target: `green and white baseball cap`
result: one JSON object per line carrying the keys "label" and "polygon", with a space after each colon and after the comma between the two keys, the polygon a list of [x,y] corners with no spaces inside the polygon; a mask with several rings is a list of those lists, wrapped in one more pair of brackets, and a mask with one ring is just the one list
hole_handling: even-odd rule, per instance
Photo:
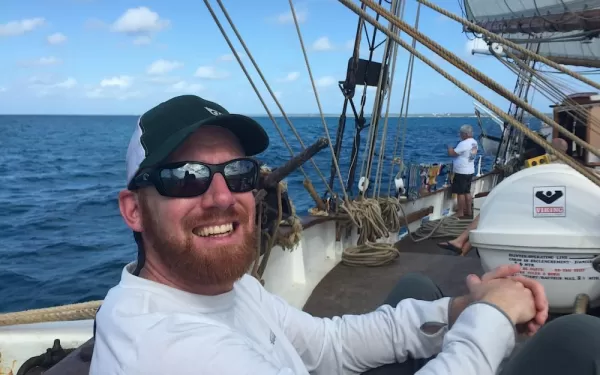
{"label": "green and white baseball cap", "polygon": [[192,134],[199,128],[204,125],[220,126],[229,130],[238,138],[247,156],[253,156],[266,150],[269,144],[269,137],[261,125],[250,117],[237,114],[231,114],[219,105],[194,95],[181,95],[173,98],[160,104],[146,112],[140,117],[129,144],[126,157],[126,163],[127,185],[136,176],[139,171],[162,163]]}

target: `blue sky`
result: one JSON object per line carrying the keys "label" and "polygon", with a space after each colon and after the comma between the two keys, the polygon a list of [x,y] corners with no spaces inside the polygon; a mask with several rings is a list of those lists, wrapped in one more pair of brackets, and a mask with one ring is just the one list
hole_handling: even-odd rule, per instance
{"label": "blue sky", "polygon": [[[178,94],[193,93],[218,102],[230,111],[249,114],[265,114],[263,108],[202,1],[181,0],[168,2],[156,0],[133,1],[67,0],[5,0],[0,16],[0,114],[139,114],[160,102]],[[272,89],[277,94],[286,113],[319,113],[314,96],[287,0],[222,0]],[[336,0],[307,0],[294,2],[324,112],[339,114],[343,99],[336,82],[344,79],[347,61],[351,54],[350,46],[356,30],[357,15]],[[515,76],[493,57],[469,54],[470,42],[459,24],[423,6],[421,10],[420,30],[512,91]],[[410,105],[410,113],[473,112],[472,99],[421,61],[416,59]],[[509,104],[420,45],[418,49],[488,99],[507,110]],[[400,48],[391,102],[391,112],[399,112],[409,54]],[[273,113],[280,113],[246,55],[243,60]],[[210,2],[239,52],[244,51],[222,14],[215,0]],[[460,14],[459,0],[437,0],[436,3],[456,14]],[[405,19],[413,25],[417,4],[415,0],[407,0]],[[550,103],[538,97],[535,105],[546,112]],[[371,102],[367,102],[367,112],[371,112]],[[366,57],[364,46],[362,57]]]}

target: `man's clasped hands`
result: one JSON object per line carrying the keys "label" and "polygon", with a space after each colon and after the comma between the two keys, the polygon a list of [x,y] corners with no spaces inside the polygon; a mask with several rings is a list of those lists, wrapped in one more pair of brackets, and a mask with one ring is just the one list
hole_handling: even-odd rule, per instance
{"label": "man's clasped hands", "polygon": [[548,318],[548,301],[543,286],[535,280],[519,275],[520,265],[512,264],[499,267],[485,274],[480,278],[475,275],[469,275],[466,280],[469,294],[455,298],[454,305],[462,306],[457,308],[461,310],[470,303],[480,301],[494,305],[505,313],[517,328],[518,332],[531,336],[538,331]]}

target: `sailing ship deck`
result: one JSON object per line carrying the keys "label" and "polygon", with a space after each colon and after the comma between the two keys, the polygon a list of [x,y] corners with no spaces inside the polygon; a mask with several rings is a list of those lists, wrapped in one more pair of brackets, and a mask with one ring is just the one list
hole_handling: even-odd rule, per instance
{"label": "sailing ship deck", "polygon": [[304,307],[304,311],[318,317],[329,317],[347,314],[359,314],[372,311],[382,304],[388,294],[402,275],[416,272],[424,274],[431,278],[447,296],[456,296],[466,293],[465,277],[469,274],[483,275],[483,271],[478,256],[474,250],[464,257],[458,256],[451,252],[438,247],[437,243],[445,239],[429,239],[419,242],[415,242],[407,236],[395,244],[401,255],[392,263],[384,266],[374,267],[354,267],[340,263],[322,279],[315,289]]}

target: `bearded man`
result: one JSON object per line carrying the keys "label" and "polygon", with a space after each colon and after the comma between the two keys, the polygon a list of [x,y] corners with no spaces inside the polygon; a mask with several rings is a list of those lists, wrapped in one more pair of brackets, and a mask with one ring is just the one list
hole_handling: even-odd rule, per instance
{"label": "bearded man", "polygon": [[[430,359],[420,370],[424,374],[486,375],[495,373],[515,344],[516,324],[532,335],[546,320],[549,307],[540,283],[517,275],[519,265],[502,267],[483,276],[470,275],[467,280],[470,294],[453,298],[445,297],[429,279],[413,275],[401,280],[386,303],[374,312],[326,319],[313,317],[265,290],[257,280],[247,274],[256,254],[254,189],[258,188],[259,168],[252,156],[265,150],[269,143],[268,135],[257,122],[245,116],[230,114],[221,106],[193,95],[183,95],[164,102],[142,115],[131,139],[127,153],[127,188],[119,193],[119,207],[125,222],[133,231],[138,245],[138,260],[123,268],[120,283],[109,291],[96,318],[95,344],[89,375],[242,374],[280,375],[303,374],[358,374],[390,364],[392,373],[401,374],[397,363],[408,364],[410,373],[424,364],[416,359]],[[569,340],[553,339],[552,329],[546,329],[532,350],[546,355],[526,358],[514,363],[512,374],[547,374],[546,367],[537,363],[564,356],[548,354],[544,341],[558,348]],[[530,371],[531,364],[542,372]],[[589,362],[573,360],[572,364]]]}

